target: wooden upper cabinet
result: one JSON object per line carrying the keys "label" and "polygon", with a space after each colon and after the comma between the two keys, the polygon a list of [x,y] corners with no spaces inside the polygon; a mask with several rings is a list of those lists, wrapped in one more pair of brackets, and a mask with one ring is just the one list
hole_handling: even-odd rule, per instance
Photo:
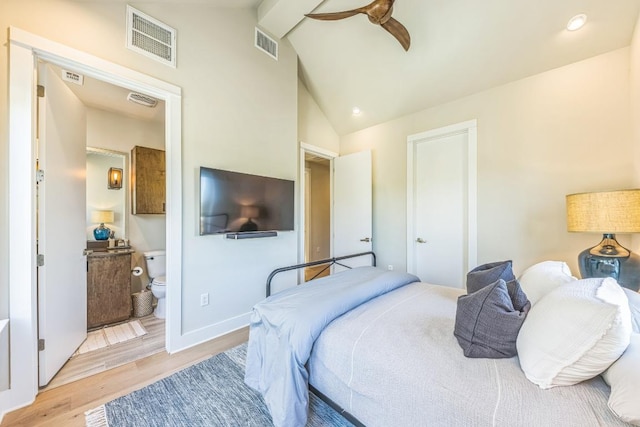
{"label": "wooden upper cabinet", "polygon": [[166,184],[165,161],[165,151],[156,149],[138,146],[134,146],[131,152],[131,176],[132,214],[164,214],[166,211]]}

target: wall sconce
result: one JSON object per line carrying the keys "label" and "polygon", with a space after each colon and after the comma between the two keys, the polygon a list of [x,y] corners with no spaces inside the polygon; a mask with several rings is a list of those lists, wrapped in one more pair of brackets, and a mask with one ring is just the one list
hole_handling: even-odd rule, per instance
{"label": "wall sconce", "polygon": [[637,291],[640,287],[640,257],[618,243],[615,237],[615,233],[640,233],[640,189],[615,191],[573,194],[566,196],[567,220],[567,229],[571,232],[582,232],[601,233],[603,237],[601,242],[597,245],[581,252],[578,257],[580,271],[583,278],[594,277],[614,277],[620,285]]}
{"label": "wall sconce", "polygon": [[108,189],[121,189],[122,187],[123,169],[115,168],[111,167],[108,172]]}

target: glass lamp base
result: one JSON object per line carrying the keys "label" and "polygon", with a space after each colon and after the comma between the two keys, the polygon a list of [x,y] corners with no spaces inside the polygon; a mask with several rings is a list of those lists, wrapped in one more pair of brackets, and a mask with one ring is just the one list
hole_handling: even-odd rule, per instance
{"label": "glass lamp base", "polygon": [[640,289],[640,257],[618,244],[613,234],[606,234],[600,244],[592,248],[586,249],[579,254],[578,259],[580,273],[582,278],[597,278],[612,277],[622,286],[637,291]]}
{"label": "glass lamp base", "polygon": [[109,238],[111,230],[109,228],[105,227],[104,228],[104,224],[100,224],[100,226],[94,229],[93,234],[95,239],[98,240],[106,240]]}

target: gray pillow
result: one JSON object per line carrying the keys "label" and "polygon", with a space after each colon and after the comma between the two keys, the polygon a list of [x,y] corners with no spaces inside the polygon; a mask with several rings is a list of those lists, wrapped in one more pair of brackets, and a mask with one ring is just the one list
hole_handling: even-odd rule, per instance
{"label": "gray pillow", "polygon": [[516,279],[512,270],[512,263],[511,259],[506,261],[502,261],[484,264],[477,267],[470,271],[467,275],[467,282],[466,287],[469,294],[473,293],[486,286],[495,283],[497,280],[502,279],[507,283]]}
{"label": "gray pillow", "polygon": [[509,358],[517,355],[516,342],[519,331],[531,306],[531,305],[516,279],[507,283],[501,279],[473,293],[458,297],[454,334],[466,357],[475,358]]}

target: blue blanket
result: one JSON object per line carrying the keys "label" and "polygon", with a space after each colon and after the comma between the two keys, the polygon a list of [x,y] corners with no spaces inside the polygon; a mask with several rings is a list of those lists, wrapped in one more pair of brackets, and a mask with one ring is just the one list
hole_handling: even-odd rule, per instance
{"label": "blue blanket", "polygon": [[308,394],[308,373],[305,366],[316,338],[331,321],[352,309],[378,296],[410,283],[420,281],[417,277],[406,273],[394,272],[372,267],[359,267],[306,283],[271,296],[254,306],[251,319],[245,376],[245,383],[262,394],[276,427],[304,427],[307,420]]}

